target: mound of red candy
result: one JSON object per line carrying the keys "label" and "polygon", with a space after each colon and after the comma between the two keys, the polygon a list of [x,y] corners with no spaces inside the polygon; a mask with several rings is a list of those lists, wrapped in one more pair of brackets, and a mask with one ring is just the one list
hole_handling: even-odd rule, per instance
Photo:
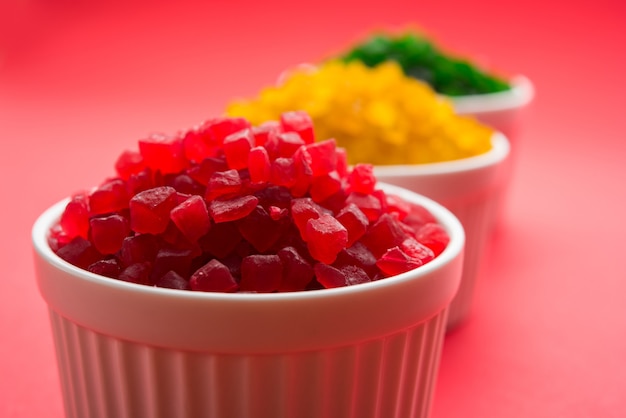
{"label": "mound of red candy", "polygon": [[213,118],[190,130],[171,136],[155,134],[139,141],[139,150],[121,153],[115,165],[117,176],[109,179],[93,190],[74,194],[50,235],[50,247],[65,261],[97,274],[134,283],[168,288],[220,292],[284,292],[337,287],[367,282],[398,274],[423,265],[441,253],[448,243],[448,235],[428,211],[377,189],[371,164],[358,164],[351,168],[347,167],[345,150],[337,147],[333,139],[315,142],[312,121],[306,113],[296,111],[283,114],[280,119],[255,127],[243,118]]}

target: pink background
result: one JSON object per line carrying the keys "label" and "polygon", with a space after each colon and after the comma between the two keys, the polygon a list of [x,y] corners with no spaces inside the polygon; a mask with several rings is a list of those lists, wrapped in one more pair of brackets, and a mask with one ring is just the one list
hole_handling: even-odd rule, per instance
{"label": "pink background", "polygon": [[273,82],[280,71],[293,63],[321,59],[374,28],[419,24],[450,49],[469,55],[507,74],[525,74],[536,84],[537,96],[525,119],[504,222],[488,251],[470,320],[446,339],[432,417],[626,417],[626,185],[626,137],[623,131],[626,63],[626,4],[621,0],[572,0],[568,2],[487,0],[473,2],[388,0],[384,2],[296,1],[166,1],[4,0],[0,2],[0,190],[3,196],[0,304],[0,417],[62,417],[62,405],[46,308],[34,284],[29,230],[36,216],[54,202],[79,189],[95,185],[111,173],[115,157],[150,131],[174,132],[221,112],[229,97],[254,94],[260,86]]}

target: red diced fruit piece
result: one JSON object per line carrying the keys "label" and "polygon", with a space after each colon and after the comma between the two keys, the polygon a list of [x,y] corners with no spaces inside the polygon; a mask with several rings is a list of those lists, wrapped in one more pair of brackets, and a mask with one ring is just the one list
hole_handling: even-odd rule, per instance
{"label": "red diced fruit piece", "polygon": [[360,163],[355,165],[348,177],[350,186],[352,191],[363,194],[371,194],[374,190],[376,183],[376,179],[373,172],[373,165]]}
{"label": "red diced fruit piece", "polygon": [[258,146],[251,149],[248,155],[248,166],[250,177],[250,181],[253,183],[264,183],[270,180],[271,164],[269,156],[265,148],[260,146]]}
{"label": "red diced fruit piece", "polygon": [[398,197],[394,195],[386,195],[386,211],[389,213],[396,213],[399,220],[404,220],[409,213],[410,213],[412,209],[410,204]]}
{"label": "red diced fruit piece", "polygon": [[305,144],[311,144],[315,142],[315,138],[312,118],[305,111],[291,111],[289,112],[284,112],[280,117],[280,124],[284,132],[297,132]]}
{"label": "red diced fruit piece", "polygon": [[187,170],[187,174],[193,179],[200,184],[206,186],[209,182],[214,173],[227,171],[229,169],[227,164],[225,158],[211,157],[206,158],[200,163],[191,167]]}
{"label": "red diced fruit piece", "polygon": [[155,171],[159,171],[163,174],[176,173],[182,171],[188,166],[188,162],[185,156],[182,137],[173,137],[158,133],[154,133],[138,142],[139,146],[139,151],[143,159],[143,163],[148,167]]}
{"label": "red diced fruit piece", "polygon": [[280,133],[275,136],[277,140],[277,151],[279,157],[292,157],[295,151],[305,144],[305,143],[298,133],[294,132],[283,132],[285,133]]}
{"label": "red diced fruit piece", "polygon": [[314,271],[311,265],[299,252],[295,247],[288,246],[281,249],[277,253],[283,264],[283,274],[282,279],[278,291],[299,291],[304,290],[314,277]]}
{"label": "red diced fruit piece", "polygon": [[124,238],[119,255],[120,259],[124,266],[128,266],[132,264],[148,261],[153,261],[156,256],[158,249],[158,244],[156,236],[151,234],[138,234]]}
{"label": "red diced fruit piece", "polygon": [[435,258],[434,252],[428,247],[424,245],[419,242],[413,237],[407,237],[402,243],[400,247],[403,252],[412,258],[419,260],[423,264],[427,263]]}
{"label": "red diced fruit piece", "polygon": [[198,131],[200,131],[208,134],[213,144],[220,147],[223,145],[225,138],[234,133],[251,127],[251,124],[246,119],[242,118],[220,117],[210,119],[202,124]]}
{"label": "red diced fruit piece", "polygon": [[136,151],[127,150],[120,154],[115,164],[115,168],[117,173],[121,179],[125,180],[129,179],[131,175],[136,174],[140,172],[145,169],[145,166],[142,155]]}
{"label": "red diced fruit piece", "polygon": [[90,241],[81,237],[76,237],[57,251],[58,256],[72,264],[81,268],[85,269],[90,265],[103,258],[97,251]]}
{"label": "red diced fruit piece", "polygon": [[153,279],[157,279],[166,273],[171,270],[184,277],[189,277],[192,260],[195,255],[193,249],[188,249],[170,248],[166,247],[160,249],[157,254],[153,263],[151,276]]}
{"label": "red diced fruit piece", "polygon": [[386,251],[391,248],[401,245],[407,236],[401,226],[399,221],[393,216],[389,214],[383,214],[378,221],[371,226],[367,232],[361,239],[361,240],[370,250],[376,257],[380,257]]}
{"label": "red diced fruit piece", "polygon": [[289,188],[293,186],[296,182],[296,173],[293,158],[279,157],[274,160],[271,165],[270,177],[270,181],[274,184],[285,187]]}
{"label": "red diced fruit piece", "polygon": [[419,242],[432,250],[435,256],[438,256],[447,246],[450,240],[449,236],[445,230],[440,224],[429,222],[420,228],[417,233],[416,238]]}
{"label": "red diced fruit piece", "polygon": [[387,277],[397,275],[421,266],[423,263],[419,260],[408,255],[398,247],[393,247],[385,252],[377,262],[377,266]]}
{"label": "red diced fruit piece", "polygon": [[96,215],[112,213],[120,211],[128,207],[129,201],[125,182],[120,179],[111,179],[102,184],[92,192],[89,197],[89,206],[91,215]]}
{"label": "red diced fruit piece", "polygon": [[212,259],[193,273],[189,281],[189,285],[192,290],[208,292],[234,292],[238,290],[238,284],[228,268],[222,263],[216,259]]}
{"label": "red diced fruit piece", "polygon": [[199,238],[207,233],[211,225],[211,223],[205,200],[200,196],[196,195],[192,195],[171,210],[170,217],[176,226],[189,241],[196,242]]}
{"label": "red diced fruit piece", "polygon": [[362,242],[356,242],[351,246],[343,250],[339,253],[336,261],[334,264],[338,266],[348,266],[352,265],[357,266],[364,270],[370,277],[374,277],[379,270],[376,264],[377,259],[367,247]]}
{"label": "red diced fruit piece", "polygon": [[166,186],[146,190],[137,194],[130,200],[130,221],[131,229],[137,233],[146,233],[159,234],[165,231],[170,220],[170,211],[177,205],[177,192],[173,187]]}
{"label": "red diced fruit piece", "polygon": [[336,164],[337,160],[335,151],[336,143],[334,139],[328,139],[312,144],[306,145],[306,148],[311,157],[311,167],[313,176],[324,175],[336,169]]}
{"label": "red diced fruit piece", "polygon": [[346,204],[353,203],[366,215],[370,222],[376,221],[380,217],[382,213],[382,205],[380,201],[376,196],[353,192],[348,195],[346,199]]}
{"label": "red diced fruit piece", "polygon": [[318,263],[314,266],[314,270],[317,281],[325,288],[335,288],[369,282],[372,280],[368,276],[361,268],[354,266],[349,266],[342,268],[338,268],[322,263]]}
{"label": "red diced fruit piece", "polygon": [[411,227],[414,231],[418,231],[422,226],[428,223],[437,223],[437,221],[431,213],[427,209],[420,205],[414,204],[410,204],[410,211],[403,220],[404,223]]}
{"label": "red diced fruit piece", "polygon": [[348,239],[347,246],[350,247],[365,234],[369,225],[369,220],[365,215],[355,204],[351,203],[346,206],[337,214],[336,219],[348,230]]}
{"label": "red diced fruit piece", "polygon": [[118,278],[122,269],[116,259],[112,258],[108,259],[99,260],[88,266],[87,270],[92,273],[112,278]]}
{"label": "red diced fruit piece", "polygon": [[252,130],[255,140],[255,145],[259,146],[263,146],[266,144],[268,137],[271,133],[281,133],[281,127],[278,121],[269,121],[261,124],[261,125],[253,127]]}
{"label": "red diced fruit piece", "polygon": [[230,255],[241,241],[242,237],[234,223],[230,222],[221,223],[213,224],[209,230],[198,242],[203,251],[217,258],[222,259]]}
{"label": "red diced fruit piece", "polygon": [[312,181],[313,175],[311,167],[311,157],[306,148],[307,147],[301,147],[294,153],[293,157],[295,176],[295,183],[290,187],[291,192],[294,197],[301,197],[307,194]]}
{"label": "red diced fruit piece", "polygon": [[330,264],[334,262],[339,252],[346,247],[348,239],[348,233],[345,227],[331,215],[324,214],[316,219],[309,219],[306,228],[306,240],[309,251],[313,258],[323,263]]}
{"label": "red diced fruit piece", "polygon": [[310,189],[310,194],[313,200],[318,203],[323,202],[340,191],[342,187],[342,183],[341,179],[336,171],[331,171],[330,173],[323,175],[313,177]]}
{"label": "red diced fruit piece", "polygon": [[219,223],[233,221],[243,218],[252,212],[258,203],[258,198],[251,195],[242,196],[227,200],[215,200],[210,202],[208,210],[215,223]]}
{"label": "red diced fruit piece", "polygon": [[181,290],[190,290],[189,282],[184,278],[175,272],[173,271],[168,271],[168,272],[155,281],[155,286],[165,288]]}
{"label": "red diced fruit piece", "polygon": [[264,252],[268,250],[276,243],[283,231],[278,222],[274,221],[265,209],[258,204],[250,213],[239,221],[237,225],[242,237],[246,239],[257,251]]}
{"label": "red diced fruit piece", "polygon": [[150,282],[151,262],[139,262],[131,265],[125,268],[120,274],[118,278],[120,280],[133,283],[146,285],[151,283]]}
{"label": "red diced fruit piece", "polygon": [[349,285],[353,285],[370,282],[371,280],[367,273],[362,269],[360,267],[351,265],[346,265],[348,266],[341,267],[340,270],[344,275],[346,279],[346,283]]}
{"label": "red diced fruit piece", "polygon": [[223,140],[224,152],[229,168],[234,169],[242,169],[248,167],[248,155],[254,144],[254,136],[251,129],[244,129],[229,135]]}
{"label": "red diced fruit piece", "polygon": [[251,255],[244,257],[241,263],[241,274],[240,289],[243,291],[265,293],[276,291],[281,286],[283,266],[279,255],[269,255]]}
{"label": "red diced fruit piece", "polygon": [[213,173],[208,183],[206,191],[205,199],[209,201],[221,196],[235,195],[242,190],[242,182],[238,171],[234,169],[224,171]]}
{"label": "red diced fruit piece", "polygon": [[80,236],[84,238],[88,238],[89,228],[89,213],[88,198],[85,193],[79,193],[81,194],[74,195],[68,203],[60,219],[60,225],[65,233],[71,236]]}
{"label": "red diced fruit piece", "polygon": [[146,168],[140,172],[130,176],[126,183],[126,188],[128,196],[131,197],[140,192],[153,188],[155,185],[152,173],[150,169]]}
{"label": "red diced fruit piece", "polygon": [[120,215],[115,214],[103,217],[95,217],[90,219],[91,236],[91,240],[98,251],[102,254],[114,254],[121,249],[123,241],[128,235],[130,231],[128,220]]}
{"label": "red diced fruit piece", "polygon": [[347,153],[346,149],[341,147],[336,147],[336,170],[342,178],[347,176],[349,173],[348,164]]}
{"label": "red diced fruit piece", "polygon": [[306,241],[306,225],[310,219],[317,219],[323,213],[327,212],[322,207],[317,204],[309,197],[305,197],[303,198],[297,198],[292,200],[291,205],[291,210],[293,221],[298,229],[302,238]]}

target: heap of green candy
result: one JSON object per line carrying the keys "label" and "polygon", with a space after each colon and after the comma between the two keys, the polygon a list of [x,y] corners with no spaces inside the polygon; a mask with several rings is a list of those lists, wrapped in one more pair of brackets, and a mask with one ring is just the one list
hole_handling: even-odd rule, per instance
{"label": "heap of green candy", "polygon": [[374,67],[385,61],[395,61],[400,65],[406,75],[426,82],[438,93],[449,96],[457,96],[492,93],[509,90],[511,86],[503,79],[480,69],[469,60],[449,54],[444,52],[426,37],[412,32],[408,32],[398,35],[378,33],[373,35],[339,56],[341,60],[348,62],[358,60],[370,67]]}

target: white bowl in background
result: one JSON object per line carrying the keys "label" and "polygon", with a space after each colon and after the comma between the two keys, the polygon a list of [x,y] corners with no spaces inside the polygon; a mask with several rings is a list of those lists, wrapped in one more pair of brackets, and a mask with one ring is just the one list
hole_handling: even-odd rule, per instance
{"label": "white bowl in background", "polygon": [[452,328],[462,322],[469,314],[473,298],[474,289],[483,257],[485,246],[490,237],[493,224],[498,216],[501,192],[508,182],[505,176],[510,147],[509,142],[503,134],[497,132],[492,138],[492,147],[490,151],[477,156],[451,161],[411,165],[375,166],[374,172],[378,180],[405,188],[428,197],[442,204],[455,214],[465,229],[466,243],[463,272],[460,288],[450,307],[448,326]]}

